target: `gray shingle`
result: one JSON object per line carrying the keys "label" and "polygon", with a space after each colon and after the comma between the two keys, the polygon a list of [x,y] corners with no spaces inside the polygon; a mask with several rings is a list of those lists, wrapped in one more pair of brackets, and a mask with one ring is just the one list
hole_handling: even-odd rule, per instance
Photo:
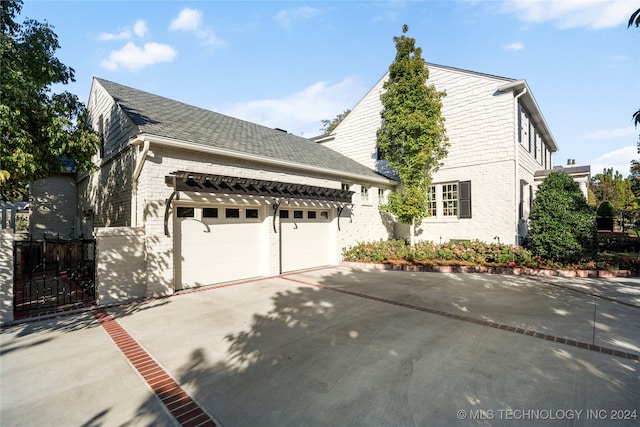
{"label": "gray shingle", "polygon": [[236,151],[242,153],[266,157],[273,159],[322,168],[333,171],[359,175],[371,178],[381,178],[378,173],[328,148],[308,139],[246,121],[234,118],[105,80],[96,78],[99,82],[137,126],[140,133],[145,133],[179,140],[200,145]]}

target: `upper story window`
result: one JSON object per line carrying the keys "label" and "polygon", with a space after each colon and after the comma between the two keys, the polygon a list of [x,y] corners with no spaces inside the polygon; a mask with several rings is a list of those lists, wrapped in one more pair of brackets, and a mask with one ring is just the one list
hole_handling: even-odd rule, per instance
{"label": "upper story window", "polygon": [[104,132],[104,117],[102,114],[99,116],[98,123],[98,132],[100,139],[100,158],[104,157],[104,147],[105,143]]}
{"label": "upper story window", "polygon": [[380,188],[378,190],[378,199],[380,204],[382,204],[386,203],[386,194],[384,189]]}
{"label": "upper story window", "polygon": [[362,187],[361,185],[361,201],[369,201],[369,187],[363,185]]}
{"label": "upper story window", "polygon": [[351,185],[348,183],[342,183],[341,185],[341,189],[344,191],[346,191],[350,190]]}
{"label": "upper story window", "polygon": [[522,125],[523,117],[523,111],[522,107],[518,104],[518,142],[522,143],[523,139],[523,123]]}

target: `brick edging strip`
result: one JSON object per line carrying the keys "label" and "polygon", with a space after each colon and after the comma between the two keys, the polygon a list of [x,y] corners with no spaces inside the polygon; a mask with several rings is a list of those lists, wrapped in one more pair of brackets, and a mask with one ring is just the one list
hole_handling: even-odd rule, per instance
{"label": "brick edging strip", "polygon": [[420,272],[461,273],[476,273],[503,274],[523,276],[578,278],[603,278],[626,277],[640,277],[639,272],[628,270],[573,270],[551,269],[539,269],[520,267],[500,267],[447,265],[437,266],[406,264],[374,263],[343,261],[339,264],[346,267],[359,268],[363,268],[375,270],[392,270],[397,271]]}
{"label": "brick edging strip", "polygon": [[178,422],[181,426],[188,427],[213,427],[217,424],[179,385],[115,319],[103,308],[93,309],[92,313],[126,358],[141,376],[168,411]]}
{"label": "brick edging strip", "polygon": [[423,312],[470,323],[502,330],[510,332],[554,342],[601,353],[636,361],[640,361],[640,355],[633,353],[625,352],[610,348],[541,333],[530,329],[525,329],[499,323],[446,312],[429,308],[401,302],[347,290],[304,281],[288,277],[281,277],[282,279],[301,284],[357,297]]}

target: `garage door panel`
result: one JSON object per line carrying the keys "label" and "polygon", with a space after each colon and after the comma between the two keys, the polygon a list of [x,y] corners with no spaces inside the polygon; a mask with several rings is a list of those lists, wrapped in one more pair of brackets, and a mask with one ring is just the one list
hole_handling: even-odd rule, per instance
{"label": "garage door panel", "polygon": [[179,280],[183,288],[187,288],[242,279],[264,275],[265,243],[265,233],[264,222],[256,219],[245,220],[237,219],[229,220],[214,218],[204,218],[203,220],[191,219],[180,220],[180,265]]}
{"label": "garage door panel", "polygon": [[332,263],[330,247],[330,222],[321,220],[281,220],[281,271],[286,272],[299,270],[328,265]]}

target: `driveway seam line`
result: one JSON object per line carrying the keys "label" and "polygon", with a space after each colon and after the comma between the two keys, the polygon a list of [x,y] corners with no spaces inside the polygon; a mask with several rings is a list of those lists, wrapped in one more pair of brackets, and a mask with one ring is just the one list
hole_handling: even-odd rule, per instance
{"label": "driveway seam line", "polygon": [[633,353],[625,352],[610,348],[546,334],[529,329],[524,329],[491,321],[479,319],[407,303],[396,301],[348,290],[341,289],[288,277],[280,277],[285,280],[301,284],[370,300],[410,309],[415,311],[419,311],[478,325],[503,330],[521,335],[534,337],[573,347],[580,348],[608,355],[619,357],[630,360],[639,361],[640,355]]}
{"label": "driveway seam line", "polygon": [[[199,426],[214,426],[218,425],[210,415],[193,399],[185,392],[182,388],[151,356],[126,330],[123,326],[103,308],[98,308],[91,311],[96,319],[118,348],[120,352],[128,361],[162,404],[167,412],[182,426],[191,425],[197,418]],[[185,398],[185,405],[171,409],[167,406],[176,399],[171,398],[180,393]],[[148,378],[149,365],[158,370],[159,378],[154,374],[153,379]],[[193,409],[185,413],[179,410],[188,404],[193,404]],[[169,391],[173,392],[169,395],[165,394]],[[124,347],[128,348],[125,353]]]}
{"label": "driveway seam line", "polygon": [[568,286],[547,281],[543,279],[537,278],[531,278],[531,280],[534,280],[544,284],[568,290],[585,295],[590,296],[626,306],[637,309],[640,309],[640,306],[624,301],[619,300],[611,297],[596,294],[596,293],[585,291]]}

